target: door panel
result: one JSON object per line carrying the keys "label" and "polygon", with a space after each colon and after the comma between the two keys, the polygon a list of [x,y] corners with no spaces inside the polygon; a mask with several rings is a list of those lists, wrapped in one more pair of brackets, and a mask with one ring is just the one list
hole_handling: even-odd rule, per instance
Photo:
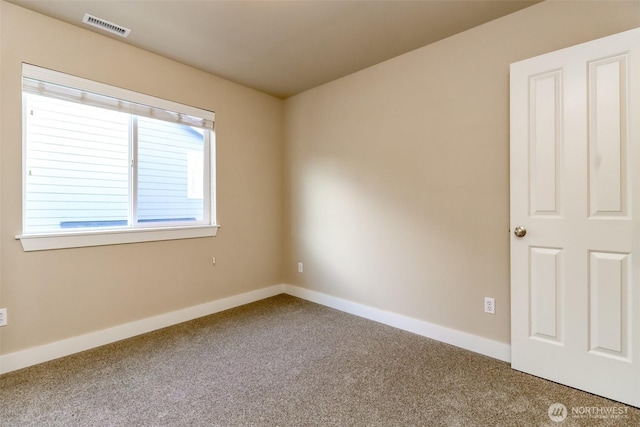
{"label": "door panel", "polygon": [[629,336],[628,312],[626,304],[629,300],[630,276],[630,254],[594,252],[590,252],[590,259],[589,266],[590,270],[589,309],[590,351],[606,355],[611,355],[628,360]]}
{"label": "door panel", "polygon": [[528,230],[524,237],[511,236],[512,358],[513,368],[640,407],[640,325],[640,296],[640,81],[640,28],[513,64],[511,68],[511,227],[521,226]]}
{"label": "door panel", "polygon": [[561,111],[561,74],[558,70],[538,76],[531,77],[530,86],[530,121],[531,125],[530,146],[530,166],[531,174],[530,179],[531,215],[559,215],[558,209],[561,200],[560,193],[560,184],[556,172],[559,168],[559,164],[561,149],[561,124],[562,120]]}
{"label": "door panel", "polygon": [[626,54],[589,63],[589,142],[589,179],[590,213],[592,217],[627,216],[628,179],[627,170],[626,130],[627,104],[626,94],[627,62],[628,55]]}
{"label": "door panel", "polygon": [[531,315],[530,326],[530,335],[539,339],[548,340],[558,343],[563,343],[560,334],[564,313],[560,312],[565,305],[559,304],[563,291],[562,280],[559,274],[562,270],[562,250],[554,248],[542,248],[532,247],[530,251],[530,311]]}

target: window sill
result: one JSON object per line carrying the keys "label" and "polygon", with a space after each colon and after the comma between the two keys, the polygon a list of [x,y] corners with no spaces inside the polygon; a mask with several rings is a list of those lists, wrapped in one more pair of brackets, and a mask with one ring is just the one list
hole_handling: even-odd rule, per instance
{"label": "window sill", "polygon": [[216,236],[219,225],[207,225],[205,226],[173,227],[169,228],[145,228],[112,230],[86,231],[45,234],[28,234],[15,236],[20,240],[25,252],[69,248],[99,246],[157,241],[210,237]]}

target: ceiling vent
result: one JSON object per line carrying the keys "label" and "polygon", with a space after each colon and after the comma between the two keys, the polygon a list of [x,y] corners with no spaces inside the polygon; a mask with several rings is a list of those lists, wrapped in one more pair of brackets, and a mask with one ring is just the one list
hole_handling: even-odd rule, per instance
{"label": "ceiling vent", "polygon": [[99,18],[86,13],[83,18],[83,22],[87,24],[120,36],[127,38],[131,30],[129,29]]}

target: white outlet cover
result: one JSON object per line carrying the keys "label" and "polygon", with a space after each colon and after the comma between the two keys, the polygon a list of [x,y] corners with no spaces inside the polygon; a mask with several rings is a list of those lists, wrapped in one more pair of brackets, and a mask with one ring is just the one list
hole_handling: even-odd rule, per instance
{"label": "white outlet cover", "polygon": [[495,298],[485,297],[484,300],[484,309],[485,313],[494,314],[495,314]]}

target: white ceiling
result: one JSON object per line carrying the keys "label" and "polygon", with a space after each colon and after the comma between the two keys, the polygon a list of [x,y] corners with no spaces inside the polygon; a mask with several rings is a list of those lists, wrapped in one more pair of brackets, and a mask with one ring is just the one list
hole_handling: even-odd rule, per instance
{"label": "white ceiling", "polygon": [[[281,98],[290,96],[521,9],[538,2],[525,0],[426,0],[288,1],[198,0],[7,0],[12,3],[106,35]],[[85,12],[132,30],[128,38],[124,39],[83,24],[82,19]]]}

